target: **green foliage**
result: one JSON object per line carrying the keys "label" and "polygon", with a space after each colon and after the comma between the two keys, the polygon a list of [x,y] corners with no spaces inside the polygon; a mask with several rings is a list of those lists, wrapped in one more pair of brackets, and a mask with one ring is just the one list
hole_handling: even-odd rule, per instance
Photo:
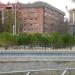
{"label": "green foliage", "polygon": [[5,33],[1,33],[0,36],[0,45],[3,46],[7,46],[8,45],[9,46],[15,44],[16,42],[15,38],[12,34],[4,32]]}
{"label": "green foliage", "polygon": [[30,44],[34,45],[41,44],[41,41],[42,37],[40,33],[34,33],[30,34]]}
{"label": "green foliage", "polygon": [[54,48],[70,48],[75,45],[75,36],[74,36],[67,34],[63,34],[63,35],[59,33],[55,32],[50,35],[46,34],[36,33],[31,33],[33,34],[24,33],[15,35],[9,34],[11,33],[3,32],[5,33],[0,33],[0,45],[2,46],[6,46],[19,45],[25,45],[23,46],[27,45],[36,46],[41,46],[46,47],[50,45],[51,46]]}
{"label": "green foliage", "polygon": [[74,42],[73,36],[72,36],[68,34],[64,34],[62,37],[63,41],[63,46],[66,47],[71,46],[75,43]]}
{"label": "green foliage", "polygon": [[63,35],[59,33],[55,32],[56,33],[52,33],[49,40],[50,43],[53,48],[66,48],[71,47],[75,44],[75,40],[74,36],[73,36],[69,34],[63,34]]}
{"label": "green foliage", "polygon": [[42,34],[41,43],[44,47],[45,46],[49,45],[49,36],[46,34]]}
{"label": "green foliage", "polygon": [[[4,22],[2,26],[3,26],[2,29],[3,29],[2,32],[14,33],[13,32],[13,26],[15,22],[14,19],[15,21],[15,13],[13,9],[5,9],[4,12]],[[16,15],[17,20],[16,18],[16,31],[18,34],[20,23],[20,22],[17,16]]]}
{"label": "green foliage", "polygon": [[63,40],[62,42],[62,37],[60,33],[56,32],[55,32],[51,34],[50,38],[50,42],[53,47],[53,48],[57,48],[61,47]]}
{"label": "green foliage", "polygon": [[10,9],[5,9],[7,10],[4,10],[5,19],[4,26],[4,30],[5,32],[9,32],[12,33],[13,31],[14,19],[14,12],[11,12],[14,10]]}
{"label": "green foliage", "polygon": [[17,46],[18,45],[28,45],[30,41],[30,37],[29,34],[23,33],[25,34],[20,34],[16,35]]}

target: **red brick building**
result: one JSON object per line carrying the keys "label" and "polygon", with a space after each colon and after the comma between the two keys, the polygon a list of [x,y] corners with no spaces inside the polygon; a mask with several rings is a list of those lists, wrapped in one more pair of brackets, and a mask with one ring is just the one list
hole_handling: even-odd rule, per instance
{"label": "red brick building", "polygon": [[62,32],[63,34],[64,30],[64,12],[63,12],[60,10],[46,3],[42,2],[34,2],[36,3],[23,4],[25,5],[21,4],[17,4],[18,7],[20,7],[18,13],[19,11],[19,17],[23,25],[22,28],[22,32],[32,32],[45,33],[49,33],[49,34],[53,32]]}
{"label": "red brick building", "polygon": [[[26,32],[33,33],[31,32],[38,33],[49,33],[49,34],[53,32],[62,32],[63,34],[64,30],[64,12],[63,12],[60,10],[44,2],[39,1],[37,2],[26,4],[17,3],[16,7],[17,5],[17,15],[20,21],[20,23],[21,31],[19,32]],[[13,4],[12,4],[13,6],[15,5]]]}

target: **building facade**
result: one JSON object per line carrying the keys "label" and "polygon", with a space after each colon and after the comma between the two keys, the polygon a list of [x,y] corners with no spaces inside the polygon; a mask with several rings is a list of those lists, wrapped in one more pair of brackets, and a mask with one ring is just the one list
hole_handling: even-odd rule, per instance
{"label": "building facade", "polygon": [[19,6],[18,7],[22,6],[21,7],[20,9],[19,7],[19,18],[21,21],[23,25],[22,28],[22,32],[32,32],[45,33],[49,33],[49,34],[53,32],[59,32],[63,33],[64,31],[63,32],[64,28],[63,29],[64,25],[64,12],[63,12],[56,8],[46,3],[42,2],[34,2],[36,3],[32,3],[21,5],[23,4],[18,4]]}
{"label": "building facade", "polygon": [[69,9],[69,32],[71,35],[75,35],[75,9],[71,9],[70,11]]}
{"label": "building facade", "polygon": [[[51,34],[53,32],[59,32],[63,33],[64,31],[64,12],[63,12],[60,10],[52,6],[47,3],[39,1],[37,2],[25,4],[17,3],[16,6],[16,11],[17,15],[16,15],[19,21],[19,25],[17,26],[19,26],[18,31],[20,32],[35,33],[47,33]],[[10,7],[7,5],[11,5],[11,4],[8,4],[4,6],[4,10],[5,9]],[[16,4],[12,4],[12,7],[13,5],[13,9],[15,6],[15,5]],[[11,10],[13,11],[15,9]]]}

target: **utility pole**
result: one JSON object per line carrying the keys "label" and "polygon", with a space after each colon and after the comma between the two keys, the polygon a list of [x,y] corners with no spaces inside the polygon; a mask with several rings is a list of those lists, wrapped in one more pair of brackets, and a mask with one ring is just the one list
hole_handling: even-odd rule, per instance
{"label": "utility pole", "polygon": [[16,34],[16,0],[15,1],[15,18],[14,29],[14,33],[12,34]]}

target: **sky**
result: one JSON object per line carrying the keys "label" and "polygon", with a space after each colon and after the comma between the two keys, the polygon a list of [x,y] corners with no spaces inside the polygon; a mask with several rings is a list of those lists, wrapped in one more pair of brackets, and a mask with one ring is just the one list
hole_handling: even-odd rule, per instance
{"label": "sky", "polygon": [[[75,3],[74,2],[73,4],[71,0],[19,0],[18,1],[22,3],[32,3],[36,1],[41,1],[46,2],[52,5],[61,10],[65,12],[70,9],[75,7]],[[1,0],[0,1],[4,3],[10,2],[13,3],[11,2],[16,2],[17,0]],[[66,11],[66,7],[67,5],[67,9]]]}

